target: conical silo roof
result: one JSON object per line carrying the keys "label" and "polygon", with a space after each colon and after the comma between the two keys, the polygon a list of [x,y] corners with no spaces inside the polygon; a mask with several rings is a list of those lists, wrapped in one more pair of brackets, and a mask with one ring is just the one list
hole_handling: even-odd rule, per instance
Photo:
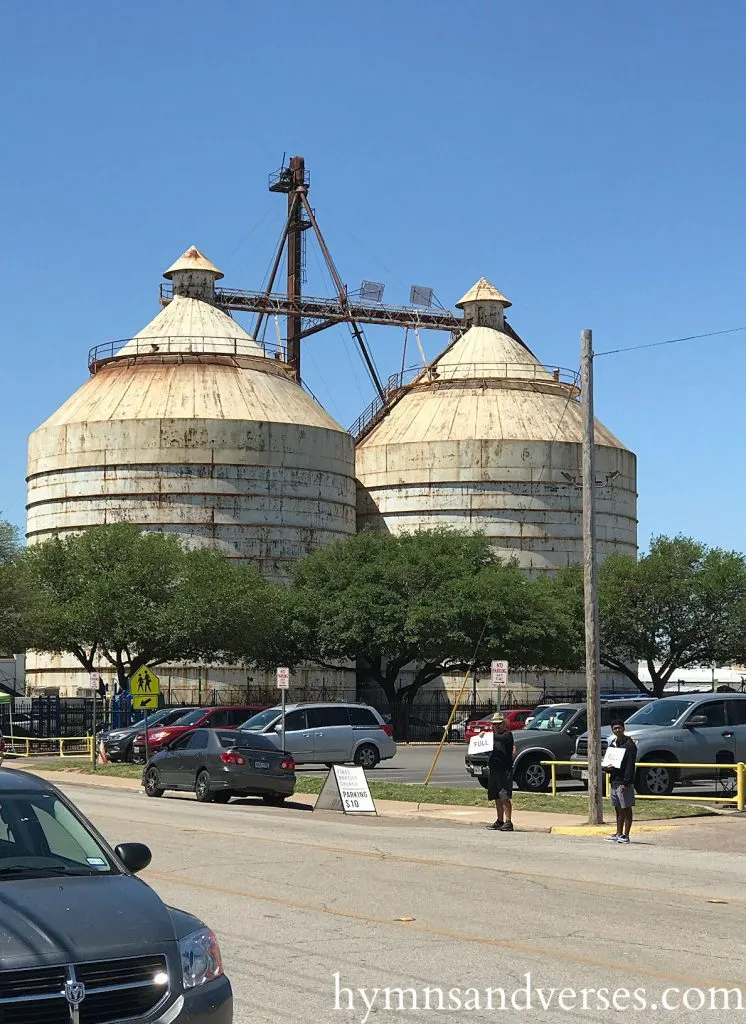
{"label": "conical silo roof", "polygon": [[[582,442],[582,409],[578,400],[575,375],[572,371],[545,367],[525,345],[505,331],[491,327],[473,325],[422,373],[382,419],[359,443],[358,451],[382,445],[403,443],[424,444],[437,441],[508,440]],[[493,302],[503,307],[508,300],[483,277],[464,297],[458,305],[476,300],[472,297],[479,292],[481,303]],[[621,448],[625,446],[597,420],[596,443]]]}
{"label": "conical silo roof", "polygon": [[[264,350],[234,319],[205,296],[214,297],[214,281],[223,277],[222,272],[193,245],[164,272],[163,276],[174,281],[174,294],[171,300],[146,327],[141,330],[119,350],[119,356],[179,353],[206,353],[264,357]],[[183,282],[185,291],[193,290],[194,294],[179,293]]]}
{"label": "conical silo roof", "polygon": [[456,308],[464,308],[465,305],[472,302],[495,301],[500,303],[505,308],[511,307],[512,303],[493,285],[483,276],[456,304]]}

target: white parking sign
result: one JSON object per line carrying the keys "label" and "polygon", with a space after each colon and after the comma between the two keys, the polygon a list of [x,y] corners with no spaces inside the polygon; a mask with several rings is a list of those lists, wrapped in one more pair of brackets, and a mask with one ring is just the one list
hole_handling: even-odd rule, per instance
{"label": "white parking sign", "polygon": [[285,667],[278,667],[277,672],[277,689],[284,690],[289,690],[289,677],[290,675],[289,668]]}

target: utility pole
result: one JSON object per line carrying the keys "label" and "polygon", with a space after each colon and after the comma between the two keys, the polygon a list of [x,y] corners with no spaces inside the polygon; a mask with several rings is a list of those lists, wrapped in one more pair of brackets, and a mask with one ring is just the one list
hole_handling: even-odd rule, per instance
{"label": "utility pole", "polygon": [[589,824],[601,824],[603,819],[600,736],[600,643],[595,508],[595,434],[594,423],[592,330],[585,329],[581,333],[581,384],[583,423],[582,465],[583,487],[584,606],[585,612],[586,680],[588,736],[588,772]]}

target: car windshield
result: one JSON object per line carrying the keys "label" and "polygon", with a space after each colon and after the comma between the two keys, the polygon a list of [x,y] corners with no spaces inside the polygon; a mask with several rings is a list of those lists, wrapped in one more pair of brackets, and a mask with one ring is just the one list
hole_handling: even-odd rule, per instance
{"label": "car windshield", "polygon": [[69,875],[112,874],[118,871],[102,847],[77,816],[55,794],[42,792],[27,794],[0,792],[0,881],[11,878]]}
{"label": "car windshield", "polygon": [[206,713],[206,709],[199,708],[185,714],[183,717],[179,718],[177,722],[171,724],[177,724],[180,726],[186,726],[198,724]]}
{"label": "car windshield", "polygon": [[538,713],[534,719],[526,726],[531,730],[557,731],[561,730],[571,717],[575,715],[577,710],[576,708],[548,707]]}
{"label": "car windshield", "polygon": [[270,725],[277,719],[280,710],[276,708],[272,708],[261,712],[253,716],[238,727],[242,731],[254,731],[258,732]]}
{"label": "car windshield", "polygon": [[638,710],[626,720],[626,726],[640,725],[671,726],[689,709],[693,706],[694,702],[690,700],[661,699],[650,703]]}

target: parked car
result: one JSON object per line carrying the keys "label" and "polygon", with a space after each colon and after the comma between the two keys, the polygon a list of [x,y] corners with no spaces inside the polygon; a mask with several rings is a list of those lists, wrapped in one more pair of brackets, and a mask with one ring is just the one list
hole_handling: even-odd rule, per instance
{"label": "parked car", "polygon": [[[551,769],[540,762],[550,760],[569,761],[573,755],[577,739],[587,728],[586,703],[561,703],[548,706],[514,737],[515,747],[514,779],[516,787],[521,790],[540,792],[548,789],[551,781]],[[622,701],[610,700],[601,702],[601,719],[603,725],[608,725],[616,714],[626,718],[645,704],[645,698],[633,701]],[[465,756],[466,771],[486,788],[487,778],[488,752]],[[570,778],[570,769],[567,765],[556,768],[557,778]]]}
{"label": "parked car", "polygon": [[[506,720],[511,731],[514,731],[523,729],[528,718],[533,712],[529,709],[511,709],[500,712]],[[465,734],[465,738],[467,742],[474,736],[492,729],[492,714],[483,718],[470,720],[466,727]]]}
{"label": "parked car", "polygon": [[[131,761],[133,757],[132,749],[135,739],[139,733],[143,733],[143,720],[139,721],[130,725],[117,729],[104,730],[101,736],[107,756],[112,762],[125,761]],[[193,707],[185,707],[161,709],[148,717],[148,727],[153,729],[157,726],[161,729],[167,726],[177,724],[179,720],[197,709]]]}
{"label": "parked car", "polygon": [[[327,703],[294,703],[286,707],[284,749],[291,753],[297,764],[324,763],[330,767],[336,763],[354,762],[368,770],[374,768],[381,760],[393,758],[397,749],[393,738],[393,729],[374,708],[361,704]],[[277,706],[256,714],[240,726],[240,731],[256,732],[270,737],[279,747],[281,728],[281,707]]]}
{"label": "parked car", "polygon": [[[229,706],[201,707],[189,712],[176,723],[166,726],[157,726],[153,729],[148,728],[148,757],[162,748],[165,743],[170,742],[186,732],[197,727],[235,729],[250,716],[261,710],[262,705],[233,705]],[[132,746],[132,761],[143,763],[146,755],[144,731],[139,731],[135,737]]]}
{"label": "parked car", "polygon": [[163,748],[150,759],[143,772],[142,783],[147,797],[160,797],[168,790],[194,792],[199,802],[227,803],[233,797],[258,796],[270,804],[281,804],[295,789],[295,760],[286,752],[280,751],[269,737],[245,731],[199,728],[178,737]]}
{"label": "parked car", "polygon": [[[714,777],[714,770],[690,769],[675,769],[675,763],[731,764],[746,760],[746,694],[731,693],[727,694],[698,693],[684,696],[672,696],[649,702],[626,721],[625,730],[636,742],[638,761],[670,762],[672,767],[637,769],[635,784],[637,791],[643,795],[668,796],[677,784],[716,777],[732,787],[734,778],[732,770]],[[588,744],[587,733],[583,733],[578,739],[572,760],[587,760]],[[611,729],[602,729],[601,741],[602,751],[607,748]],[[583,766],[573,766],[570,771],[574,778],[582,777]]]}
{"label": "parked car", "polygon": [[0,766],[2,766],[3,761],[5,757],[5,744],[2,732],[0,732]]}
{"label": "parked car", "polygon": [[0,1015],[4,1021],[71,1021],[108,1022],[112,1020],[163,1021],[189,1020],[190,1024],[231,1024],[233,1017],[231,986],[224,973],[218,939],[203,922],[185,911],[169,908],[145,882],[134,876],[151,862],[150,849],[138,843],[122,843],[114,849],[56,786],[29,773],[0,768],[0,914],[2,918],[3,946],[0,974]]}

